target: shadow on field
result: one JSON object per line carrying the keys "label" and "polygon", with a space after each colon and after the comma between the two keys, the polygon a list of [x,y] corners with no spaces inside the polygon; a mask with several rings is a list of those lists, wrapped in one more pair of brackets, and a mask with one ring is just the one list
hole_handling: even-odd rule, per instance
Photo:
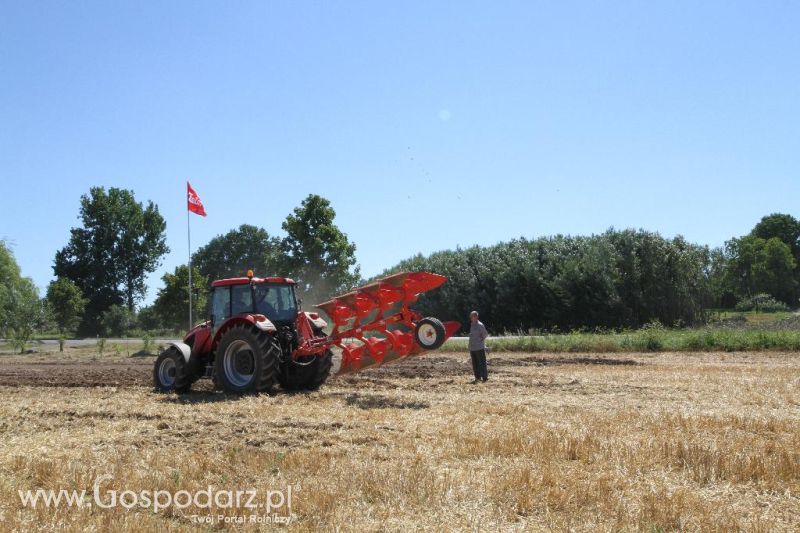
{"label": "shadow on field", "polygon": [[[378,395],[363,395],[354,393],[344,397],[345,404],[367,410],[392,408],[397,409],[426,409],[431,406],[427,402],[407,401],[397,398]],[[178,395],[172,394],[164,395],[162,401],[169,403],[190,405],[195,404],[237,401],[249,395],[236,395],[213,391],[190,391],[190,392]],[[274,395],[300,395],[309,394],[309,391],[287,391],[276,389]]]}
{"label": "shadow on field", "polygon": [[243,395],[226,394],[222,392],[214,391],[189,391],[191,392],[180,394],[164,394],[163,401],[176,404],[196,404],[226,402],[237,401],[242,399]]}
{"label": "shadow on field", "polygon": [[374,409],[392,408],[407,409],[427,409],[431,405],[425,402],[409,401],[405,401],[397,398],[375,395],[369,395],[351,394],[345,398],[345,403],[349,406],[354,406],[365,410]]}
{"label": "shadow on field", "polygon": [[471,364],[469,360],[469,353],[458,358],[429,355],[422,357],[414,357],[383,366],[367,369],[355,375],[346,375],[340,378],[344,384],[353,384],[362,382],[366,380],[407,379],[418,379],[422,380],[436,377],[461,375],[471,372]]}
{"label": "shadow on field", "polygon": [[[162,395],[162,401],[175,404],[192,404],[213,403],[238,401],[246,397],[295,396],[308,396],[314,394],[319,394],[319,391],[301,390],[285,390],[281,388],[276,388],[270,393],[245,393],[241,394],[227,393],[209,388],[205,390],[192,390],[181,394],[167,393]],[[428,408],[428,404],[403,403],[390,398],[366,397],[362,401],[354,398],[355,394],[346,400],[348,405],[355,405],[366,409],[373,408]],[[341,396],[343,393],[333,393],[332,396]]]}

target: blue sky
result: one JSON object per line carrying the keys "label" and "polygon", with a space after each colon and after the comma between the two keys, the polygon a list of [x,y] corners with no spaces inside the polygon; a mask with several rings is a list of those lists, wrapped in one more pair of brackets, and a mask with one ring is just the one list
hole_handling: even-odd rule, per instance
{"label": "blue sky", "polygon": [[95,184],[133,189],[138,200],[154,200],[166,219],[170,253],[149,281],[151,301],[164,273],[187,260],[185,182],[189,178],[207,207],[208,218],[192,217],[194,248],[243,223],[256,224],[279,236],[284,217],[311,192],[330,199],[339,225],[356,244],[363,275],[373,275],[415,253],[543,235],[599,233],[612,226],[643,228],[713,246],[747,232],[762,216],[772,212],[794,213],[800,187],[800,6],[794,2],[176,2],[0,2],[0,237],[10,241],[22,270],[42,288],[51,280],[54,253],[68,242],[70,228],[77,224],[79,197]]}

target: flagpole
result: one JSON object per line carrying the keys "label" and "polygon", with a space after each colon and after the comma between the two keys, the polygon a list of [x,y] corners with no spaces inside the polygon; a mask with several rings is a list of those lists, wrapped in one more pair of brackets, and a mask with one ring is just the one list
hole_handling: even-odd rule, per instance
{"label": "flagpole", "polygon": [[189,275],[189,328],[188,332],[192,327],[192,275],[191,250],[191,244],[190,221],[190,212],[187,207],[187,235],[188,241],[189,259],[188,263]]}
{"label": "flagpole", "polygon": [[189,273],[188,277],[189,283],[189,330],[191,330],[193,323],[193,314],[192,295],[193,291],[192,278],[192,258],[191,235],[190,225],[191,211],[205,217],[206,213],[201,201],[187,180],[187,235],[189,256],[188,263]]}

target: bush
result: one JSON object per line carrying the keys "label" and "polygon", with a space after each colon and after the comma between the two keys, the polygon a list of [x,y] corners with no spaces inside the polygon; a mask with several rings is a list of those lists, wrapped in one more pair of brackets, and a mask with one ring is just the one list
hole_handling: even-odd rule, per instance
{"label": "bush", "polygon": [[777,300],[768,294],[761,293],[750,297],[746,297],[739,301],[735,308],[738,311],[758,311],[767,312],[788,311],[789,309],[785,303]]}
{"label": "bush", "polygon": [[646,351],[661,351],[664,347],[665,329],[661,323],[657,321],[652,321],[644,326],[641,331],[642,331],[643,346]]}
{"label": "bush", "polygon": [[115,337],[123,337],[127,332],[135,323],[135,315],[124,306],[114,305],[102,314],[102,328],[104,335]]}
{"label": "bush", "polygon": [[155,312],[153,306],[148,306],[140,309],[137,316],[137,326],[140,330],[149,332],[152,331],[157,331],[165,329],[159,317]]}
{"label": "bush", "polygon": [[13,350],[18,351],[22,354],[24,352],[30,339],[25,335],[20,334],[16,332],[12,332],[12,335],[9,340]]}
{"label": "bush", "polygon": [[142,348],[142,352],[146,354],[153,354],[154,342],[153,337],[148,333],[143,336],[142,341],[143,343]]}

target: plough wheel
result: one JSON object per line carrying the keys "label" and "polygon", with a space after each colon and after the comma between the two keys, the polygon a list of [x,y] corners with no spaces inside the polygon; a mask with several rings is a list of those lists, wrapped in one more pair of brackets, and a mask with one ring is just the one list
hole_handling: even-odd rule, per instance
{"label": "plough wheel", "polygon": [[417,343],[426,350],[433,350],[442,346],[446,339],[446,331],[444,326],[440,320],[431,317],[427,317],[417,322],[414,333],[414,338]]}

